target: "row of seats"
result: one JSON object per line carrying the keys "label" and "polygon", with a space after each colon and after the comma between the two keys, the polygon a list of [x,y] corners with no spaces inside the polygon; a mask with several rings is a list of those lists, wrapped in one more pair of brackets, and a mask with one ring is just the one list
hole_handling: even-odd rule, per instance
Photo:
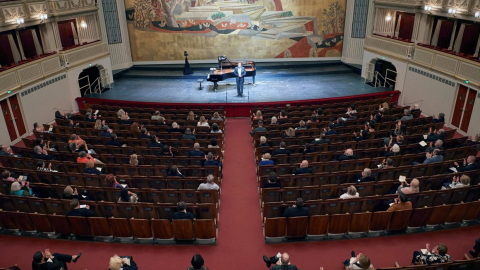
{"label": "row of seats", "polygon": [[32,235],[38,235],[42,234],[53,235],[64,235],[68,237],[74,236],[91,237],[96,240],[104,242],[116,241],[125,242],[140,242],[144,244],[173,244],[179,240],[185,240],[194,241],[198,244],[216,244],[216,232],[215,221],[212,219],[197,219],[193,222],[189,220],[147,219],[91,217],[74,217],[62,215],[53,215],[37,213],[26,213],[10,211],[0,211],[0,221],[1,227],[7,230]]}
{"label": "row of seats", "polygon": [[[124,103],[115,105],[109,105],[115,103],[114,101],[110,102],[103,102],[103,100],[101,104],[89,103],[84,105],[93,110],[105,111],[113,113],[117,113],[121,109],[122,109],[130,114],[134,113],[143,114],[146,118],[146,114],[152,114],[156,111],[160,111],[162,115],[188,114],[191,110],[197,115],[213,115],[214,112],[218,112],[222,116],[226,114],[222,105],[217,108],[213,108],[209,104],[206,109],[200,106],[196,107],[192,106],[182,107],[175,105],[171,107],[167,105],[160,107],[153,107],[149,104],[143,104],[137,103],[133,106]],[[81,108],[80,111],[83,115],[87,111]]]}
{"label": "row of seats", "polygon": [[[133,203],[98,201],[88,201],[82,200],[81,202],[89,206],[95,213],[97,217],[120,217],[125,218],[154,219],[172,219],[173,215],[176,210],[176,203],[153,203],[143,202],[135,204]],[[22,197],[11,195],[6,195],[0,194],[1,209],[8,211],[18,211],[28,213],[36,213],[64,215],[70,210],[69,204],[71,200],[61,199],[26,197]],[[218,220],[218,211],[215,203],[196,203],[198,204],[187,203],[187,211],[194,213],[197,219],[209,219]],[[178,194],[173,192],[175,196]]]}
{"label": "row of seats", "polygon": [[464,254],[464,258],[461,260],[455,260],[451,262],[435,264],[427,265],[417,265],[407,266],[401,267],[396,261],[393,267],[381,268],[375,268],[378,270],[473,270],[480,269],[480,258],[474,258],[472,259],[467,256],[469,255]]}
{"label": "row of seats", "polygon": [[[28,58],[25,60],[19,61],[17,64],[13,63],[8,64],[3,66],[0,68],[0,72],[2,72],[10,69],[15,68],[21,65],[35,61],[39,59],[53,55],[57,53],[55,50],[54,52],[41,54],[42,55],[38,56],[36,55],[30,58]],[[6,0],[8,1],[10,0]],[[15,1],[17,0],[13,0]]]}
{"label": "row of seats", "polygon": [[386,211],[357,213],[352,213],[325,215],[313,215],[309,217],[293,217],[287,218],[283,217],[265,218],[265,238],[267,241],[277,239],[304,237],[309,240],[312,240],[340,234],[361,234],[371,232],[394,231],[401,231],[409,228],[423,228],[429,226],[437,226],[457,224],[461,222],[468,222],[480,219],[480,200],[475,202],[461,203],[450,205],[443,205],[407,210],[402,210],[391,212]]}

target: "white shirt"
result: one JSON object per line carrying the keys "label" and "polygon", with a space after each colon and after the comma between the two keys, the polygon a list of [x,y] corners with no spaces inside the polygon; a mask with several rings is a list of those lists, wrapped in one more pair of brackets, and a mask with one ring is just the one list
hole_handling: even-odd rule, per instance
{"label": "white shirt", "polygon": [[347,193],[342,194],[340,197],[342,199],[346,199],[355,198],[359,197],[359,193],[358,192],[354,195],[351,195]]}
{"label": "white shirt", "polygon": [[200,184],[197,190],[219,190],[219,186],[215,183],[210,184],[206,183],[201,183],[203,184]]}
{"label": "white shirt", "polygon": [[197,125],[198,127],[203,126],[210,127],[208,123],[209,122],[203,122],[205,123],[198,122]]}

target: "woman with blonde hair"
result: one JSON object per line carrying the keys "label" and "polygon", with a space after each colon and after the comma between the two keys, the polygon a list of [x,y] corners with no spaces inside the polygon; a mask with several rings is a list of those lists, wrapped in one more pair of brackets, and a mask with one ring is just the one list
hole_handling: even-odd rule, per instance
{"label": "woman with blonde hair", "polygon": [[270,161],[271,155],[269,153],[265,153],[262,157],[260,162],[259,164],[260,166],[265,165],[274,165],[274,163],[271,159]]}
{"label": "woman with blonde hair", "polygon": [[98,119],[97,119],[95,123],[94,129],[97,130],[102,130],[102,120]]}
{"label": "woman with blonde hair", "polygon": [[291,127],[289,128],[285,131],[284,138],[291,138],[295,137],[295,129],[294,129]]}
{"label": "woman with blonde hair", "polygon": [[347,188],[347,192],[341,195],[340,198],[343,199],[357,198],[359,197],[359,193],[357,191],[356,187],[352,185]]}
{"label": "woman with blonde hair", "polygon": [[137,270],[138,268],[136,264],[133,260],[131,256],[125,256],[121,257],[116,254],[114,256],[110,258],[109,265],[109,270]]}
{"label": "woman with blonde hair", "polygon": [[195,115],[193,111],[190,111],[187,116],[186,120],[189,121],[195,121]]}
{"label": "woman with blonde hair", "polygon": [[202,126],[206,127],[210,127],[205,117],[203,116],[201,116],[198,123],[197,122],[197,127],[202,127]]}
{"label": "woman with blonde hair", "polygon": [[261,111],[260,110],[256,110],[258,111],[254,114],[252,114],[254,120],[263,120],[263,116]]}
{"label": "woman with blonde hair", "polygon": [[265,136],[261,136],[260,139],[260,144],[256,147],[269,147],[269,144],[267,142],[267,138]]}
{"label": "woman with blonde hair", "polygon": [[129,164],[132,165],[136,166],[139,165],[138,156],[136,154],[132,154],[130,157],[130,159]]}
{"label": "woman with blonde hair", "polygon": [[220,116],[218,112],[214,112],[212,119],[211,117],[212,122],[214,120],[219,121],[223,121],[223,120]]}

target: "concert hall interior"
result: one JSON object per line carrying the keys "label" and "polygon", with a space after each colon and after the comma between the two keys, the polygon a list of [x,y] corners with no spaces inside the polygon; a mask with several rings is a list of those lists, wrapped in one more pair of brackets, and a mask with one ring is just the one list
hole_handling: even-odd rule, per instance
{"label": "concert hall interior", "polygon": [[0,270],[86,269],[133,270],[176,269],[256,269],[475,270],[480,269],[480,100],[480,0],[0,0],[0,167],[0,247]]}

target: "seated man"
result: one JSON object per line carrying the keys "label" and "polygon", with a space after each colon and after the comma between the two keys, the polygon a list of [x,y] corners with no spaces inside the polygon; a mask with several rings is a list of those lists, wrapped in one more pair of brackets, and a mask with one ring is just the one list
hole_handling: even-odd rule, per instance
{"label": "seated man", "polygon": [[0,156],[14,156],[14,154],[8,152],[7,147],[5,145],[1,145],[0,154]]}
{"label": "seated man", "polygon": [[[443,162],[443,156],[441,155],[441,151],[438,149],[434,149],[432,153],[427,152],[426,154],[426,158],[423,163],[424,164],[428,164],[438,162]],[[413,165],[417,165],[420,163],[416,162],[413,162]]]}
{"label": "seated man", "polygon": [[320,135],[320,138],[315,138],[315,140],[314,140],[310,143],[311,145],[328,144],[330,143],[330,139],[328,139],[326,138],[326,134],[325,132]]}
{"label": "seated man", "polygon": [[183,133],[184,131],[185,130],[181,129],[179,125],[175,122],[172,123],[172,128],[171,128],[167,130],[169,133],[174,132],[178,132]]}
{"label": "seated man", "polygon": [[405,121],[413,119],[413,115],[412,115],[410,110],[409,109],[405,109],[404,112],[404,116],[398,120],[403,121]]}
{"label": "seated man", "polygon": [[362,171],[361,176],[359,175],[356,176],[353,182],[362,183],[366,182],[370,182],[375,181],[375,178],[371,176],[371,172],[372,173],[370,168],[366,168]]}
{"label": "seated man", "polygon": [[388,159],[384,159],[382,163],[380,164],[379,168],[381,169],[385,169],[394,168],[393,163],[394,163],[392,159],[390,158],[386,158]]}
{"label": "seated man", "polygon": [[294,129],[296,130],[307,130],[307,125],[306,127],[305,121],[301,120],[299,123],[299,126]]}
{"label": "seated man", "polygon": [[100,164],[104,164],[104,163],[97,159],[92,157],[91,155],[86,153],[85,151],[81,151],[79,154],[79,157],[77,159],[77,163],[87,163],[90,159],[95,165],[95,163]]}
{"label": "seated man", "polygon": [[70,202],[70,210],[65,214],[68,216],[88,217],[94,217],[96,216],[94,212],[92,211],[88,205],[86,205],[83,207],[79,204],[79,200],[77,199],[72,199]]}
{"label": "seated man", "polygon": [[204,152],[199,150],[200,146],[199,142],[194,144],[194,149],[189,152],[189,156],[192,157],[205,157],[205,153]]}
{"label": "seated man", "polygon": [[137,270],[138,268],[136,264],[133,260],[132,256],[123,256],[121,257],[115,254],[114,256],[110,258],[109,265],[109,270]]}
{"label": "seated man", "polygon": [[399,210],[407,210],[412,209],[412,203],[407,199],[406,195],[402,193],[398,193],[398,198],[395,198],[393,204],[389,207],[387,211],[391,212]]}
{"label": "seated man", "polygon": [[477,170],[479,167],[476,161],[476,160],[475,156],[469,156],[468,158],[463,160],[463,164],[458,164],[458,162],[454,162],[455,167],[458,172],[464,172],[468,171]]}
{"label": "seated man", "polygon": [[264,183],[263,188],[272,188],[276,187],[280,188],[281,186],[282,185],[278,182],[277,175],[275,172],[271,172],[269,175],[269,177],[268,181]]}
{"label": "seated man", "polygon": [[294,175],[305,174],[309,174],[313,173],[313,172],[312,168],[308,168],[308,162],[307,160],[303,160],[300,165],[300,168],[297,168],[295,172],[294,171]]}
{"label": "seated man", "polygon": [[286,148],[286,144],[283,140],[280,144],[280,148],[276,150],[272,153],[272,156],[279,155],[283,154],[290,155],[290,150],[287,150]]}
{"label": "seated man", "polygon": [[431,121],[434,123],[438,123],[445,122],[445,115],[444,113],[440,113],[438,116],[438,118],[433,117],[435,118]]}
{"label": "seated man", "polygon": [[203,165],[206,166],[217,166],[222,167],[222,162],[219,161],[219,156],[213,156],[213,155],[210,151],[206,156],[206,160]]}
{"label": "seated man", "polygon": [[151,120],[159,120],[161,118],[161,114],[160,111],[156,111],[151,117]]}
{"label": "seated man", "polygon": [[110,140],[106,142],[106,146],[115,146],[120,147],[123,145],[120,142],[116,141],[117,137],[118,136],[114,133],[113,132],[110,136]]}
{"label": "seated man", "polygon": [[350,149],[345,150],[344,154],[343,154],[339,156],[338,161],[349,160],[356,159],[356,156],[354,154],[353,149],[349,148]]}
{"label": "seated man", "polygon": [[260,120],[258,122],[258,127],[256,128],[249,134],[253,137],[256,132],[265,132],[269,131],[263,126],[263,122],[264,121]]}
{"label": "seated man", "polygon": [[332,129],[338,127],[345,127],[345,119],[341,117],[338,118],[327,126]]}
{"label": "seated man", "polygon": [[107,128],[102,129],[104,130],[102,131],[100,136],[103,137],[111,137],[111,135],[113,132],[113,130],[106,127]]}
{"label": "seated man", "polygon": [[46,249],[45,252],[38,251],[34,254],[32,264],[32,270],[54,270],[67,269],[66,263],[74,262],[75,264],[82,254],[81,252],[77,255],[66,255],[57,253],[51,254],[49,249]]}
{"label": "seated man", "polygon": [[367,256],[360,253],[356,256],[354,251],[352,251],[352,258],[344,263],[346,267],[347,270],[360,270],[360,269],[364,270],[375,269],[370,260]]}
{"label": "seated man", "polygon": [[460,176],[454,176],[452,182],[450,182],[444,183],[444,187],[443,185],[442,189],[451,188],[461,188],[470,186],[470,182],[471,180],[469,176],[467,175],[462,174],[460,178]]}
{"label": "seated man", "polygon": [[413,114],[417,112],[422,110],[419,109],[419,104],[416,103],[411,106],[410,107],[410,111],[412,115],[415,115]]}
{"label": "seated man", "polygon": [[295,205],[292,206],[288,208],[285,212],[283,216],[288,218],[289,217],[309,216],[309,211],[307,207],[304,207],[304,202],[302,198],[298,198],[296,201]]}
{"label": "seated man", "polygon": [[141,130],[141,134],[138,137],[138,139],[149,139],[151,138],[150,134],[147,130],[146,128],[142,128]]}
{"label": "seated man", "polygon": [[[267,268],[270,268],[276,270],[298,270],[298,268],[290,263],[290,258],[288,254],[287,253],[283,253],[283,254],[278,253],[278,254],[269,258],[265,256],[264,254],[263,259],[266,264]],[[272,268],[271,265],[274,264]]]}
{"label": "seated man", "polygon": [[172,165],[172,166],[168,168],[167,172],[167,176],[177,176],[183,178],[184,178],[186,177],[182,174],[177,166],[178,165]]}
{"label": "seated man", "polygon": [[429,147],[425,149],[425,153],[426,152],[432,153],[433,151],[433,150],[437,149],[442,151],[444,150],[443,147],[443,142],[442,140],[439,140],[435,141],[435,143],[431,142],[429,143]]}
{"label": "seated man", "polygon": [[256,147],[269,147],[269,143],[268,145],[267,140],[265,136],[261,136],[259,140],[259,145]]}
{"label": "seated man", "polygon": [[430,244],[426,243],[426,254],[421,251],[414,251],[412,262],[412,264],[417,265],[421,265],[443,263],[449,262],[451,261],[451,257],[447,254],[448,250],[447,246],[442,243],[440,243],[432,249],[430,248]]}
{"label": "seated man", "polygon": [[180,201],[177,205],[177,213],[176,211],[173,215],[173,220],[186,219],[194,220],[195,216],[193,213],[189,212],[186,211],[186,205],[184,201]]}
{"label": "seated man", "polygon": [[34,153],[33,158],[36,159],[49,160],[53,160],[56,158],[53,156],[48,154],[47,150],[45,149],[43,149],[38,145],[34,147]]}
{"label": "seated man", "polygon": [[206,183],[204,183],[200,184],[197,190],[219,190],[219,186],[215,183],[214,182],[214,176],[211,174],[207,176],[207,178]]}
{"label": "seated man", "polygon": [[330,126],[326,126],[328,127],[324,128],[325,135],[333,135],[337,134],[337,131],[330,128]]}
{"label": "seated man", "polygon": [[158,137],[154,135],[151,136],[151,140],[148,144],[147,142],[147,147],[154,147],[163,148],[164,145],[160,142]]}
{"label": "seated man", "polygon": [[438,130],[434,130],[432,133],[432,128],[430,128],[429,133],[427,136],[427,141],[432,142],[434,142],[438,140],[442,140],[442,142],[445,138],[445,130],[443,129]]}
{"label": "seated man", "polygon": [[185,130],[185,134],[182,135],[182,139],[187,140],[188,140],[196,141],[196,136],[195,133],[194,135],[195,131],[194,129],[193,134],[190,128],[186,128]]}

